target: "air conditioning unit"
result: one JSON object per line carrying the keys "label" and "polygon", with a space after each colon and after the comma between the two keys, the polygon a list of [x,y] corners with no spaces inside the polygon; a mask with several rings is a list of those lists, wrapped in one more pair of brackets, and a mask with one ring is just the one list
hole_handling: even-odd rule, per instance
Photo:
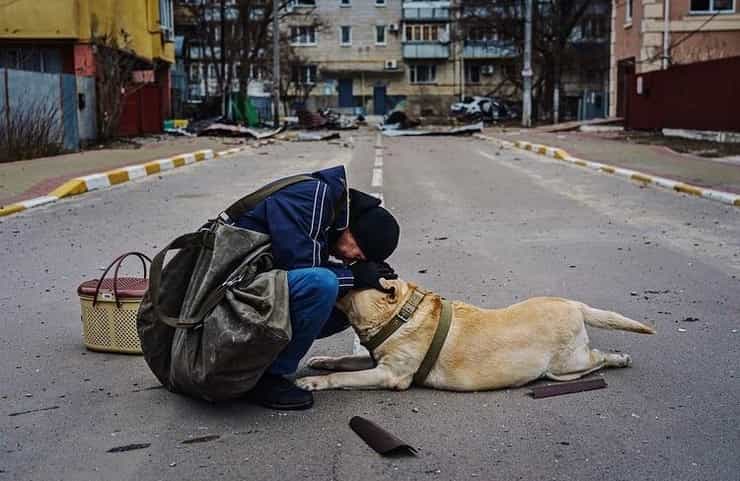
{"label": "air conditioning unit", "polygon": [[388,27],[389,32],[398,32],[399,30],[399,25],[397,24],[389,24]]}
{"label": "air conditioning unit", "polygon": [[493,75],[494,73],[494,66],[492,65],[486,65],[481,68],[481,73],[484,75]]}
{"label": "air conditioning unit", "polygon": [[391,60],[386,60],[384,66],[385,70],[394,70],[398,69],[398,61],[395,59],[389,59]]}
{"label": "air conditioning unit", "polygon": [[164,26],[160,26],[160,30],[162,35],[162,40],[165,42],[174,42],[174,34],[173,30],[169,27]]}

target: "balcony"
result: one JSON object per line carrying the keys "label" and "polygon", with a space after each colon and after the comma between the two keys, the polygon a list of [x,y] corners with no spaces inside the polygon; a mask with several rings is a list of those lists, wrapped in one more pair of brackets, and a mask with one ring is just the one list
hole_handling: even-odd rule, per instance
{"label": "balcony", "polygon": [[508,58],[516,56],[516,52],[513,46],[501,42],[481,41],[466,41],[463,50],[463,57],[466,59],[481,59],[504,58]]}
{"label": "balcony", "polygon": [[450,52],[449,44],[437,42],[412,42],[403,44],[403,57],[409,59],[445,59],[449,58]]}
{"label": "balcony", "polygon": [[410,21],[426,21],[424,22],[435,21],[446,22],[450,20],[450,1],[412,1],[403,3],[403,19],[405,22]]}

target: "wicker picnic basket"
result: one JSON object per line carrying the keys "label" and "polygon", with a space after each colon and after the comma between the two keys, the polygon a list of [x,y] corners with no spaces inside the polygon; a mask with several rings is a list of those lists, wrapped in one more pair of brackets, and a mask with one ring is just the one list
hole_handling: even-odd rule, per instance
{"label": "wicker picnic basket", "polygon": [[[147,270],[146,262],[151,260],[146,255],[136,252],[129,252],[118,257],[106,269],[100,279],[89,280],[80,284],[77,291],[81,301],[81,318],[85,345],[89,350],[120,353],[143,354],[137,331],[137,313],[142,299],[148,287]],[[145,277],[117,277],[122,263],[129,256],[137,256],[142,262]],[[115,266],[113,279],[106,278],[107,273]]]}

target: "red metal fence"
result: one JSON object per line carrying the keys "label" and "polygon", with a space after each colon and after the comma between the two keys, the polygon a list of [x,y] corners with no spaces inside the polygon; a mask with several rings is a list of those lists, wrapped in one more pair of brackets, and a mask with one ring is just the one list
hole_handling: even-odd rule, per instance
{"label": "red metal fence", "polygon": [[723,59],[675,66],[665,70],[635,75],[629,83],[629,101],[626,114],[626,127],[633,129],[650,129],[673,128],[684,129],[740,132],[740,56]]}

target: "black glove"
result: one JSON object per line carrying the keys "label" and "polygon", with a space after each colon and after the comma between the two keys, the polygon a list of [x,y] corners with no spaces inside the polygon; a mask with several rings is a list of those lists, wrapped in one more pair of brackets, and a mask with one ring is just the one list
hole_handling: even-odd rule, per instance
{"label": "black glove", "polygon": [[358,261],[350,266],[354,279],[354,287],[359,289],[368,288],[376,289],[388,293],[392,293],[394,289],[387,289],[380,286],[379,278],[392,279],[397,279],[398,277],[391,266],[384,262],[364,261]]}

